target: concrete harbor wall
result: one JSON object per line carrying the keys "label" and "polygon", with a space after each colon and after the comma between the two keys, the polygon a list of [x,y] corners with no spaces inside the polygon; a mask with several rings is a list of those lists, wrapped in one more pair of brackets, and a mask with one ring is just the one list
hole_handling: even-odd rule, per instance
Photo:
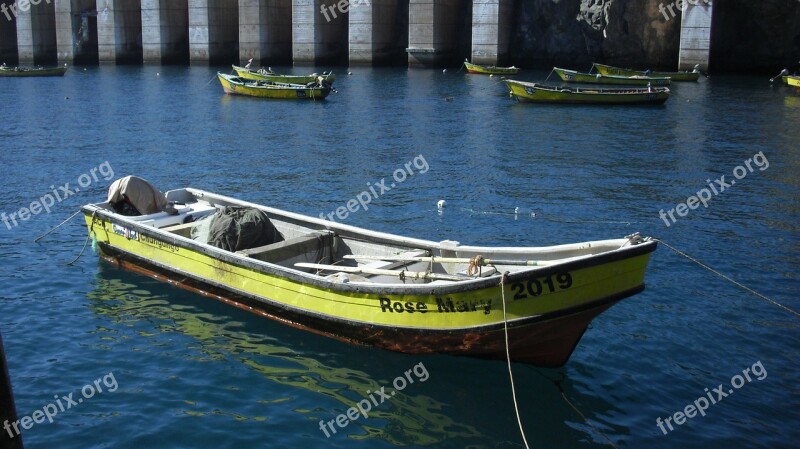
{"label": "concrete harbor wall", "polygon": [[718,71],[768,71],[800,60],[800,3],[795,0],[727,0],[723,7],[714,8],[712,0],[219,0],[40,0],[35,5],[26,0],[0,15],[0,59],[7,63],[50,65],[59,63],[90,64],[101,62],[121,64],[159,63],[228,65],[253,59],[255,65],[405,65],[422,67],[455,66],[466,58],[481,64],[515,65],[527,68],[547,68],[555,65],[587,70],[593,61],[638,68],[669,69],[690,69],[696,64]]}

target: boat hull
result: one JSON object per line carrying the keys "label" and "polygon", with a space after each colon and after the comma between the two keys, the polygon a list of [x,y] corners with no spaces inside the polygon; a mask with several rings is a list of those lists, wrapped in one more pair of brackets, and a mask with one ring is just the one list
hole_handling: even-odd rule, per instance
{"label": "boat hull", "polygon": [[800,88],[800,76],[787,76],[786,75],[785,80],[786,85]]}
{"label": "boat hull", "polygon": [[[268,81],[277,83],[298,84],[304,84],[317,81],[317,77],[321,75],[291,75],[265,74],[252,70],[246,68],[233,65],[232,67],[239,77],[244,79],[258,81]],[[336,77],[333,73],[326,75],[322,75],[325,81],[332,84],[335,81]]]}
{"label": "boat hull", "polygon": [[256,82],[244,82],[240,78],[222,74],[218,74],[218,78],[225,94],[239,95],[262,98],[279,99],[302,99],[321,100],[326,98],[330,92],[331,88],[319,86],[313,87],[308,87],[298,84],[257,85]]}
{"label": "boat hull", "polygon": [[511,95],[521,102],[561,104],[589,104],[612,105],[625,104],[629,105],[638,104],[663,104],[669,97],[669,88],[635,89],[599,89],[583,88],[569,89],[511,80],[505,80],[505,84],[509,87]]}
{"label": "boat hull", "polygon": [[0,77],[54,77],[63,76],[68,68],[65,67],[57,67],[53,68],[35,68],[31,69],[21,68],[0,68]]}
{"label": "boat hull", "polygon": [[474,64],[465,61],[464,64],[466,68],[468,73],[477,74],[502,75],[514,75],[519,73],[520,69],[515,67],[506,67],[486,66]]}
{"label": "boat hull", "polygon": [[[499,276],[441,285],[365,284],[334,283],[323,278],[255,260],[134,222],[90,205],[83,208],[86,224],[105,259],[173,282],[288,324],[348,342],[408,353],[440,353],[488,358],[505,358],[503,304],[505,298],[512,360],[543,366],[560,366],[566,362],[592,319],[618,301],[643,290],[645,269],[656,243],[648,241],[586,259],[512,273],[501,288]],[[417,241],[434,247],[435,242]]]}
{"label": "boat hull", "polygon": [[700,71],[687,71],[665,72],[642,71],[616,67],[595,63],[593,67],[601,74],[607,76],[626,76],[624,77],[635,76],[664,77],[670,78],[674,82],[691,82],[698,81],[700,75]]}
{"label": "boat hull", "polygon": [[554,72],[560,77],[562,81],[573,83],[613,85],[646,86],[669,86],[671,83],[671,79],[667,77],[628,76],[610,76],[598,74],[583,73],[566,69],[554,68]]}
{"label": "boat hull", "polygon": [[[128,270],[136,272],[290,326],[347,343],[410,354],[445,354],[487,359],[502,360],[506,359],[505,344],[505,333],[502,325],[462,330],[447,330],[400,328],[388,326],[370,326],[348,321],[336,321],[323,317],[295,312],[273,304],[238,294],[226,289],[155,266],[143,260],[101,244],[101,257],[107,262]],[[592,320],[621,300],[641,292],[645,288],[643,284],[638,287],[597,301],[590,307],[564,311],[558,314],[508,324],[509,355],[513,361],[544,367],[556,368],[566,364]]]}

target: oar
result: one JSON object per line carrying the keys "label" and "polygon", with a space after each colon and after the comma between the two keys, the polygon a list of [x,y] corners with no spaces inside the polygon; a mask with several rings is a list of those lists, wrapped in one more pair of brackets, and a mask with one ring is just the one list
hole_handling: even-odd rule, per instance
{"label": "oar", "polygon": [[301,268],[308,268],[320,270],[341,272],[358,274],[359,273],[376,275],[397,276],[402,280],[407,279],[418,279],[439,280],[460,281],[469,280],[474,278],[435,273],[425,272],[379,269],[362,267],[356,267],[329,265],[310,263],[295,263],[295,266]]}
{"label": "oar", "polygon": [[[472,263],[474,259],[466,258],[453,258],[434,256],[388,256],[366,255],[344,255],[344,259],[377,260],[411,262],[457,263],[462,264],[468,264]],[[552,260],[547,261],[543,260],[515,260],[489,259],[481,258],[479,263],[483,266],[494,265],[537,266],[548,266],[561,263],[584,256]]]}
{"label": "oar", "polygon": [[787,69],[783,69],[779,74],[772,78],[770,78],[770,83],[774,82],[774,80],[781,77],[785,75],[788,75],[789,73]]}

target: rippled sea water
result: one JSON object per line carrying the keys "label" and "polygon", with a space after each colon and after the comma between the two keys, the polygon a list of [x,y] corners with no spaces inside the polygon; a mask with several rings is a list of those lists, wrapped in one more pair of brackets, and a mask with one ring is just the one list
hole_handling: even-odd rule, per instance
{"label": "rippled sea water", "polygon": [[[131,173],[148,179],[163,190],[191,186],[314,216],[332,211],[418,156],[428,165],[345,220],[349,224],[416,237],[495,245],[541,245],[620,237],[636,232],[657,237],[776,302],[800,311],[800,177],[800,95],[756,77],[716,77],[673,87],[673,96],[664,107],[566,107],[516,104],[496,78],[466,75],[461,71],[350,68],[338,68],[337,93],[324,102],[267,101],[223,95],[212,67],[73,67],[63,79],[0,79],[1,142],[0,210],[7,215],[68,183],[79,191],[17,225],[0,223],[0,325],[20,416],[33,414],[66,395],[83,398],[80,388],[97,380],[104,391],[22,432],[27,447],[93,448],[188,447],[522,448],[505,363],[444,356],[413,356],[348,345],[273,322],[98,260],[89,247],[73,266],[64,265],[79,255],[87,234],[78,217],[37,244],[33,240],[87,203],[102,200],[112,180]],[[649,265],[646,291],[623,301],[595,320],[566,366],[557,370],[514,364],[519,409],[530,446],[536,448],[628,447],[633,448],[791,448],[800,440],[800,317],[739,288],[661,245]],[[328,438],[318,427],[420,363],[427,375]],[[656,423],[683,409],[747,368],[752,380],[664,436]],[[720,177],[732,180],[734,169],[760,153],[747,175],[668,227],[659,216]],[[548,73],[527,72],[521,78],[541,81]],[[440,198],[448,202],[441,214],[435,207]],[[537,213],[513,215],[515,207]]]}

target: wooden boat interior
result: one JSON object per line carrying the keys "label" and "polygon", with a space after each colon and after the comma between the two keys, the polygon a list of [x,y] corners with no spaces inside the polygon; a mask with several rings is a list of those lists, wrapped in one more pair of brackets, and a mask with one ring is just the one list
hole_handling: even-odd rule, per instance
{"label": "wooden boat interior", "polygon": [[[176,208],[177,214],[162,212],[147,215],[123,217],[141,225],[156,228],[156,234],[165,233],[164,241],[175,241],[169,238],[192,239],[192,230],[224,206],[244,206],[258,208],[266,213],[279,235],[274,243],[235,252],[238,256],[299,271],[335,282],[382,284],[449,284],[496,276],[500,273],[540,269],[544,266],[575,260],[619,249],[631,243],[626,238],[543,247],[469,247],[450,241],[436,242],[408,238],[372,231],[263,206],[195,189],[187,188],[166,192],[167,200]],[[507,265],[481,266],[477,275],[468,276],[469,261],[460,259],[471,259],[479,255],[485,259],[512,260],[516,261],[537,260],[541,266]],[[413,273],[431,273],[434,275],[417,279],[412,276],[402,276],[400,272]],[[110,205],[105,202],[94,205],[114,213]],[[436,261],[436,258],[458,258],[458,262]],[[320,265],[324,267],[305,267],[301,265]]]}

